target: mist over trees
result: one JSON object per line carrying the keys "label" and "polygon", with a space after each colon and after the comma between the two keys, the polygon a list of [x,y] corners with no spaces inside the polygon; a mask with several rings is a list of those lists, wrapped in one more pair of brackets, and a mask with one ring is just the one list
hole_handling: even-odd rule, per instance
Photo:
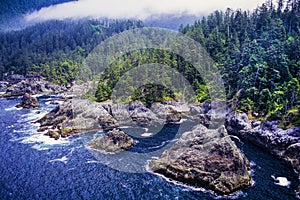
{"label": "mist over trees", "polygon": [[[208,52],[221,72],[226,88],[228,103],[233,110],[247,112],[250,117],[256,117],[264,119],[281,120],[284,126],[300,125],[300,119],[299,114],[300,104],[300,0],[280,0],[275,4],[270,0],[253,11],[234,10],[216,11],[208,16],[196,21],[192,25],[180,26],[179,31],[197,41],[206,48]],[[131,20],[120,21],[98,20],[67,20],[65,21],[48,21],[20,31],[9,32],[0,34],[0,79],[4,73],[14,73],[18,74],[39,73],[52,82],[68,84],[74,80],[79,70],[86,67],[83,61],[91,50],[102,41],[113,35],[129,29],[143,27],[143,22]],[[101,78],[94,98],[101,102],[110,98],[116,83],[125,72],[139,65],[147,63],[159,63],[177,69],[189,81],[195,92],[199,103],[210,100],[207,87],[192,65],[186,62],[180,56],[160,50],[151,49],[146,51],[142,50],[123,55],[109,66]],[[143,88],[136,89],[130,100],[139,100],[145,103],[161,102],[168,100],[176,99],[181,94],[174,94],[169,90],[156,85],[147,85]]]}

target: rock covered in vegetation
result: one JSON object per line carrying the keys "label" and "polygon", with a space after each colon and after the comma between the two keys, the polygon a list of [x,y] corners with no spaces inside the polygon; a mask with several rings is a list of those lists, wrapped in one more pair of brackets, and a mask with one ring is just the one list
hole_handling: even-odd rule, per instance
{"label": "rock covered in vegetation", "polygon": [[19,108],[21,107],[24,108],[34,108],[39,106],[39,103],[36,97],[32,96],[27,93],[25,93],[22,98],[20,103],[15,106]]}
{"label": "rock covered in vegetation", "polygon": [[288,162],[297,170],[300,176],[300,127],[296,127],[285,130],[278,128],[278,122],[266,122],[262,124],[256,123],[258,122],[252,123],[250,122],[246,114],[240,114],[230,113],[227,117],[226,123],[226,127],[229,133],[249,141],[252,143],[261,147],[280,158]]}
{"label": "rock covered in vegetation", "polygon": [[249,162],[242,152],[237,147],[234,143],[228,136],[224,127],[212,130],[207,128],[202,125],[198,125],[191,130],[193,131],[185,132],[173,146],[163,152],[160,158],[150,161],[149,166],[151,170],[171,178],[188,184],[213,190],[217,193],[222,194],[227,194],[251,185],[251,178],[248,171],[250,167]]}
{"label": "rock covered in vegetation", "polygon": [[36,80],[26,79],[12,85],[7,88],[5,94],[2,96],[6,97],[21,96],[25,94],[26,93],[33,95],[36,94],[47,94],[58,93],[62,92],[66,90],[64,87],[49,83],[48,81],[42,80]]}
{"label": "rock covered in vegetation", "polygon": [[115,129],[114,129],[110,131],[102,137],[95,139],[94,140],[90,142],[88,146],[94,149],[98,150],[102,150],[108,153],[117,153],[122,151],[127,150],[132,147],[135,143],[135,141],[125,133],[123,131]]}

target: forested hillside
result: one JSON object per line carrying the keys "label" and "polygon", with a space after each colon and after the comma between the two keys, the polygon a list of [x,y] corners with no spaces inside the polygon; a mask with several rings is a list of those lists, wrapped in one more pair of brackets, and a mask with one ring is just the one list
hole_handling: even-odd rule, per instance
{"label": "forested hillside", "polygon": [[114,34],[136,27],[141,27],[141,22],[135,21],[81,20],[77,21],[69,20],[64,21],[50,21],[32,26],[20,31],[0,33],[0,80],[3,76],[3,74],[7,72],[25,75],[29,72],[39,73],[44,76],[49,80],[58,83],[67,83],[74,80],[79,67],[82,67],[82,61],[93,48],[102,41]]}
{"label": "forested hillside", "polygon": [[[222,73],[223,79],[226,86],[228,103],[233,110],[248,112],[249,116],[272,120],[283,120],[283,126],[300,125],[299,111],[300,97],[300,22],[299,1],[293,0],[286,2],[280,0],[278,6],[274,6],[270,0],[252,12],[239,10],[235,11],[228,9],[224,12],[217,11],[191,25],[181,26],[179,31],[201,43],[207,50]],[[199,103],[209,100],[207,88],[192,66],[184,62],[180,56],[161,51],[150,50],[146,52],[140,51],[124,57],[112,64],[100,81],[96,96],[99,101],[109,99],[115,84],[126,71],[139,64],[150,63],[158,63],[170,66],[182,73],[191,84],[196,92]],[[156,91],[157,86],[143,88],[144,94],[140,90],[135,92],[131,99],[138,99],[148,103],[177,97],[162,89],[160,94],[155,96],[151,95]]]}
{"label": "forested hillside", "polygon": [[300,91],[300,0],[291,0],[287,1],[279,0],[276,7],[269,1],[256,9],[253,13],[239,10],[235,11],[228,9],[225,13],[217,11],[207,17],[195,22],[194,25],[181,27],[180,31],[198,41],[206,48],[222,72],[224,80],[226,84],[228,97],[231,101],[233,107],[243,111],[252,111],[260,116],[265,116],[273,119],[277,119],[283,116],[294,119],[294,123],[300,124],[299,115]]}
{"label": "forested hillside", "polygon": [[[300,106],[300,0],[279,0],[276,6],[269,1],[253,11],[232,10],[228,9],[224,12],[216,11],[208,16],[196,21],[193,25],[181,26],[179,31],[196,40],[205,47],[222,73],[226,88],[228,102],[233,110],[248,112],[249,116],[265,119],[282,120],[284,126],[300,125],[299,111]],[[29,72],[39,73],[51,81],[58,83],[69,83],[74,80],[79,69],[85,67],[82,61],[95,46],[110,36],[128,29],[143,26],[141,21],[111,21],[85,20],[50,21],[19,31],[4,33],[0,34],[0,79],[5,72],[12,72],[25,75]],[[137,51],[123,56],[111,64],[101,78],[95,97],[99,102],[109,99],[115,85],[124,73],[136,66],[147,63],[158,63],[170,66],[182,73],[191,84],[197,96],[199,103],[209,101],[208,88],[193,67],[178,55],[159,50],[152,49],[147,51]],[[156,85],[146,85],[143,91],[139,89],[133,93],[131,100],[140,100],[147,104],[157,101],[175,99],[182,94],[174,94],[169,90]]]}

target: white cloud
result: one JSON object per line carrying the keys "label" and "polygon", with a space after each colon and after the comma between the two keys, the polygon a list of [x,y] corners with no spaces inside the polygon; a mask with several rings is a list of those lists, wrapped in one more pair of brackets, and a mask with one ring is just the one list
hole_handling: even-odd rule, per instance
{"label": "white cloud", "polygon": [[266,1],[264,0],[79,0],[79,1],[64,3],[48,7],[45,7],[38,11],[35,11],[26,15],[25,19],[28,21],[42,21],[52,19],[82,18],[87,17],[100,18],[102,17],[119,19],[122,18],[134,18],[143,20],[152,15],[165,14],[177,14],[184,13],[196,15],[201,15],[209,13],[215,10],[224,10],[229,7],[233,9],[237,9],[240,8],[244,10],[251,10]]}

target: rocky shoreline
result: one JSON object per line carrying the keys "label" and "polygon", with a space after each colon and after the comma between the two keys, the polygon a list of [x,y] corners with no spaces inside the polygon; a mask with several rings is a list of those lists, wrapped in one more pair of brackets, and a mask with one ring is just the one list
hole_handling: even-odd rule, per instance
{"label": "rocky shoreline", "polygon": [[[300,142],[299,127],[286,130],[279,129],[275,122],[266,122],[262,124],[259,122],[251,122],[245,113],[229,113],[226,117],[224,136],[218,138],[211,146],[212,149],[218,143],[218,150],[219,156],[214,154],[212,150],[205,155],[198,152],[205,144],[200,144],[211,130],[204,127],[209,125],[210,113],[210,108],[207,104],[201,107],[191,106],[188,113],[179,112],[174,106],[159,104],[155,104],[151,109],[144,107],[140,102],[133,102],[129,104],[93,103],[86,100],[78,100],[72,99],[66,101],[37,122],[40,123],[40,131],[48,130],[48,135],[56,139],[60,137],[66,137],[74,133],[94,129],[98,129],[110,131],[121,126],[127,125],[132,126],[147,126],[155,124],[178,122],[184,116],[195,115],[192,119],[200,123],[194,130],[202,130],[194,140],[186,140],[180,139],[181,145],[188,141],[198,145],[191,146],[187,149],[182,149],[182,147],[172,147],[158,159],[155,161],[151,161],[151,169],[166,176],[189,184],[211,189],[220,194],[227,194],[248,186],[252,183],[249,174],[245,172],[250,169],[245,157],[236,147],[228,136],[226,130],[231,134],[248,141],[266,150],[280,158],[290,163],[299,175],[299,152]],[[105,136],[101,139],[97,139],[92,146],[96,149],[105,151],[104,144],[111,144],[111,148],[116,152],[127,149],[134,145],[127,137],[119,137],[122,145],[112,142],[111,137]],[[210,165],[212,172],[200,165],[201,160]],[[175,153],[178,157],[172,159],[168,156]],[[193,168],[193,164],[198,162],[197,167]],[[184,170],[189,165],[189,172]],[[184,152],[182,155],[178,152]],[[114,137],[112,133],[109,135]],[[197,173],[200,169],[201,173]]]}
{"label": "rocky shoreline", "polygon": [[[242,139],[246,140],[255,145],[274,155],[280,159],[284,160],[293,167],[300,178],[300,127],[295,127],[285,130],[278,127],[279,122],[269,122],[267,121],[262,124],[261,122],[251,122],[245,113],[231,113],[227,116],[225,125],[229,133],[237,136]],[[298,193],[300,193],[300,187],[299,185]]]}
{"label": "rocky shoreline", "polygon": [[5,87],[5,92],[2,97],[14,97],[26,95],[24,94],[27,93],[31,95],[42,94],[55,94],[65,92],[67,91],[67,88],[63,86],[56,85],[42,79],[37,80],[29,79],[25,79],[17,83],[11,85],[6,88]]}
{"label": "rocky shoreline", "polygon": [[[65,98],[63,104],[59,105],[44,117],[36,121],[40,126],[38,131],[43,132],[53,138],[67,137],[75,133],[91,130],[102,130],[109,131],[106,135],[91,142],[89,147],[114,153],[129,149],[136,143],[127,134],[116,129],[121,126],[147,126],[168,123],[177,123],[183,118],[189,118],[199,124],[189,132],[184,133],[174,146],[164,152],[161,157],[150,162],[150,168],[154,171],[179,181],[213,190],[220,194],[227,194],[249,186],[252,182],[248,172],[249,164],[247,159],[231,140],[228,134],[237,136],[243,140],[247,140],[290,164],[300,175],[300,127],[296,127],[285,130],[280,129],[277,122],[258,122],[250,121],[245,113],[236,113],[230,112],[225,118],[225,128],[213,129],[207,129],[211,124],[212,115],[211,110],[211,105],[207,103],[201,106],[189,105],[187,110],[183,112],[178,106],[156,103],[152,105],[151,109],[147,108],[140,102],[132,102],[128,104],[96,103],[82,99],[69,99]],[[59,93],[66,90],[62,87],[49,85],[46,81],[33,81],[24,80],[7,88],[4,98],[24,95],[18,107],[29,108],[39,106],[36,98],[30,95],[39,94]],[[217,134],[218,138],[209,137]]]}

